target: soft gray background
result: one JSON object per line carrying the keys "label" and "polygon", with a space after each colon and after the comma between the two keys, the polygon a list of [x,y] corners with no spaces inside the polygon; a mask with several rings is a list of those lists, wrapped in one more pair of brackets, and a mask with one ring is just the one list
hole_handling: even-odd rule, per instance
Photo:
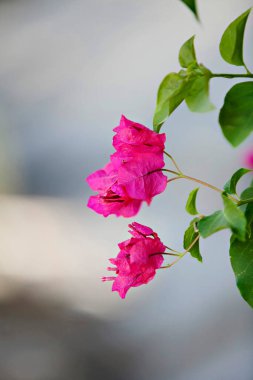
{"label": "soft gray background", "polygon": [[[105,219],[85,208],[90,192],[84,178],[91,172],[103,166],[111,152],[112,128],[116,126],[122,113],[132,120],[151,126],[157,88],[164,75],[179,69],[177,58],[179,46],[195,33],[198,59],[214,72],[244,72],[241,68],[229,66],[219,57],[218,44],[223,31],[230,22],[253,4],[247,0],[198,0],[201,25],[179,0],[39,0],[0,1],[0,43],[1,49],[0,72],[0,187],[1,191],[0,238],[1,255],[0,264],[0,380],[112,379],[165,380],[251,380],[253,376],[253,312],[239,295],[230,266],[228,252],[228,233],[222,232],[200,243],[204,261],[202,265],[188,257],[170,270],[160,272],[150,285],[131,290],[124,302],[110,290],[110,284],[102,284],[99,277],[106,274],[107,258],[117,255],[117,242],[127,239],[127,220],[112,218]],[[218,110],[208,114],[191,114],[183,104],[164,126],[167,136],[167,149],[177,160],[186,173],[199,177],[221,187],[232,172],[242,165],[244,153],[252,144],[252,137],[235,151],[224,139],[217,122],[218,112],[226,92],[235,80],[216,79],[211,82],[211,97]],[[178,181],[170,184],[165,193],[154,199],[151,207],[144,206],[135,220],[154,227],[166,244],[181,249],[183,233],[190,219],[184,211],[184,204],[194,184]],[[205,214],[221,206],[219,196],[204,188],[200,193],[198,207]],[[247,66],[253,70],[253,18],[252,14],[247,25],[245,46]]]}

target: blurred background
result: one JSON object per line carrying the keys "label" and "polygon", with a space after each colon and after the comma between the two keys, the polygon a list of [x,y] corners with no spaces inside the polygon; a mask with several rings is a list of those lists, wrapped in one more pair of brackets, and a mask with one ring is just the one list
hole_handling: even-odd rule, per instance
{"label": "blurred background", "polygon": [[[128,239],[127,226],[131,220],[101,217],[86,208],[87,199],[91,192],[85,181],[87,174],[105,165],[111,151],[112,128],[118,124],[121,115],[151,127],[158,85],[167,72],[178,71],[178,50],[184,41],[196,33],[197,58],[214,72],[244,72],[241,68],[229,66],[219,56],[218,46],[221,35],[229,23],[253,4],[247,0],[198,0],[201,23],[197,23],[190,11],[178,0],[1,0],[0,5],[0,192],[0,380],[83,380],[87,379],[134,380],[226,380],[253,380],[253,312],[239,295],[229,261],[227,232],[221,232],[201,243],[204,264],[187,257],[170,270],[161,271],[149,285],[129,290],[126,300],[121,300],[117,293],[111,293],[111,283],[101,283],[100,277],[106,274],[107,260],[118,253],[116,243]],[[211,83],[211,99],[218,108],[209,114],[192,114],[181,104],[164,126],[167,136],[167,148],[187,174],[200,178],[221,187],[238,167],[243,166],[244,154],[252,145],[252,137],[235,150],[224,139],[217,121],[225,93],[236,80],[214,79]],[[188,194],[196,185],[176,180],[169,185],[165,193],[154,199],[151,207],[144,206],[135,220],[153,227],[167,245],[182,250],[182,237],[190,219],[183,210]],[[202,213],[212,212],[222,206],[219,197],[207,189],[201,189],[198,206]],[[253,71],[253,18],[251,14],[247,26],[245,44],[247,65]]]}

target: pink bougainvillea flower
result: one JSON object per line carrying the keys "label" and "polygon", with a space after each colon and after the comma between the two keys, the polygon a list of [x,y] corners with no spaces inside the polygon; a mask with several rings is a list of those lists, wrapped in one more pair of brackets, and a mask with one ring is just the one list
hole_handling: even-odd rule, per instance
{"label": "pink bougainvillea flower", "polygon": [[141,200],[134,199],[129,196],[126,192],[123,186],[118,185],[117,174],[117,170],[114,169],[113,165],[110,163],[105,166],[105,169],[99,170],[87,177],[87,181],[90,186],[93,190],[98,192],[98,195],[92,196],[89,198],[87,206],[95,211],[100,214],[106,217],[111,214],[115,214],[117,216],[130,217],[137,214],[141,205]]}
{"label": "pink bougainvillea flower", "polygon": [[[156,154],[140,154],[136,153],[132,159],[125,160],[123,159],[121,164],[118,168],[118,183],[124,187],[127,193],[131,198],[146,201],[149,205],[153,197],[161,193],[165,190],[167,183],[167,177],[163,174],[161,170],[164,166],[164,161]],[[112,157],[112,163],[114,160]]]}
{"label": "pink bougainvillea flower", "polygon": [[115,128],[116,134],[113,141],[116,152],[112,154],[110,163],[106,165],[104,169],[96,171],[87,178],[87,182],[93,190],[98,192],[98,194],[89,198],[88,207],[105,216],[112,214],[119,216],[130,217],[136,215],[143,201],[150,203],[153,197],[165,190],[167,183],[167,177],[163,174],[161,170],[164,166],[163,154],[165,138],[165,134],[158,134],[141,125],[128,120],[123,115],[119,126]]}
{"label": "pink bougainvillea flower", "polygon": [[245,156],[245,163],[248,168],[253,169],[253,149],[252,149],[248,151]]}
{"label": "pink bougainvillea flower", "polygon": [[114,148],[118,151],[126,146],[133,148],[136,148],[139,153],[141,149],[156,152],[162,155],[164,150],[164,146],[166,139],[166,134],[159,134],[140,124],[127,119],[126,117],[122,115],[119,126],[113,129],[116,134],[113,139],[113,144]]}
{"label": "pink bougainvillea flower", "polygon": [[116,258],[110,259],[110,262],[116,267],[109,267],[108,270],[115,272],[116,276],[103,277],[102,281],[113,281],[112,291],[117,291],[121,298],[125,298],[127,291],[132,287],[137,287],[141,285],[146,284],[154,278],[157,269],[161,267],[164,260],[163,255],[166,248],[156,233],[150,228],[135,222],[129,225],[131,230],[129,231],[133,237],[119,244],[120,251]]}

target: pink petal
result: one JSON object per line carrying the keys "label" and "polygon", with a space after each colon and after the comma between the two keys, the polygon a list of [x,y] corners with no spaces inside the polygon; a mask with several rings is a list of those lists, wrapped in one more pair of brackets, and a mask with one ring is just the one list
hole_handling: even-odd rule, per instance
{"label": "pink petal", "polygon": [[120,149],[122,144],[139,145],[145,145],[151,148],[154,146],[159,146],[161,150],[164,150],[164,145],[166,138],[166,134],[159,134],[151,130],[143,125],[134,122],[122,116],[120,121],[120,125],[113,130],[117,133],[116,134],[113,139],[113,145],[116,150]]}
{"label": "pink petal", "polygon": [[135,233],[137,233],[137,236],[141,234],[142,235],[149,236],[147,235],[151,235],[155,232],[152,229],[144,225],[140,224],[136,222],[131,223],[133,224],[129,224],[129,228],[133,230],[134,231],[128,231],[133,235]]}
{"label": "pink petal", "polygon": [[146,200],[149,204],[152,197],[164,191],[166,187],[167,183],[167,178],[161,171],[155,172],[151,171],[156,170],[154,161],[146,161],[142,159],[139,159],[134,161],[127,163],[119,169],[119,175],[118,180],[119,184],[123,185],[127,192],[130,197],[135,199]]}
{"label": "pink petal", "polygon": [[106,165],[104,169],[101,169],[96,171],[88,176],[86,180],[91,188],[92,189],[101,193],[105,192],[108,189],[113,185],[117,178],[117,174],[114,169],[112,164],[110,163]]}
{"label": "pink petal", "polygon": [[131,286],[133,286],[134,278],[134,276],[118,276],[114,281],[112,287],[112,291],[117,291],[122,299],[124,299],[127,293]]}
{"label": "pink petal", "polygon": [[138,212],[141,205],[141,201],[132,199],[126,200],[121,203],[115,202],[105,202],[107,201],[100,196],[98,195],[96,196],[91,196],[88,201],[87,206],[99,214],[103,215],[105,217],[109,216],[110,214],[114,214],[117,216],[130,217],[135,216]]}

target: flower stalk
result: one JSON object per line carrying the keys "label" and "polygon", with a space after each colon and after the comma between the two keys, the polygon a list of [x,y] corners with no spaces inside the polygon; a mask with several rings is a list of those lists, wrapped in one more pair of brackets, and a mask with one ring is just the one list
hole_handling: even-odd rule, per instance
{"label": "flower stalk", "polygon": [[249,71],[247,74],[232,74],[220,73],[216,73],[218,74],[212,73],[211,76],[212,78],[219,77],[226,78],[226,79],[243,78],[253,78],[253,73],[252,75]]}
{"label": "flower stalk", "polygon": [[165,269],[169,268],[174,265],[182,259],[192,248],[197,242],[199,240],[200,236],[199,233],[198,235],[193,241],[190,245],[183,253],[179,254],[178,258],[171,263],[167,265],[160,267],[160,269]]}
{"label": "flower stalk", "polygon": [[[172,170],[168,169],[162,169],[162,171],[168,172],[172,174],[176,174],[177,176],[167,180],[167,183],[171,182],[178,179],[186,179],[200,184],[222,194],[225,191],[213,185],[201,180],[191,176],[189,176],[185,174],[179,169],[178,165],[175,160],[171,155],[166,152],[164,152],[171,160],[178,171],[176,172]],[[232,195],[228,194],[228,198],[229,198],[235,203],[239,206],[240,205],[246,203],[250,203],[248,202],[240,203],[240,201]]]}

